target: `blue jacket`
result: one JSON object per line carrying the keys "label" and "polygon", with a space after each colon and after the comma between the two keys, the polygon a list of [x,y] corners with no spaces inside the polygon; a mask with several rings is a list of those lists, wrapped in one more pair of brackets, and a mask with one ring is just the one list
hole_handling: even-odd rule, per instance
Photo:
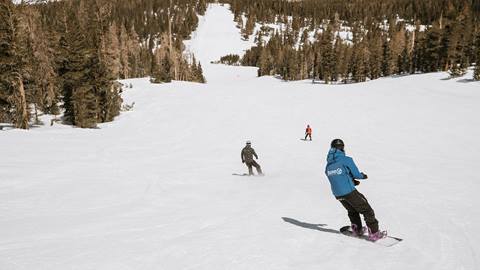
{"label": "blue jacket", "polygon": [[355,164],[352,158],[345,155],[345,153],[335,148],[331,148],[327,156],[327,163],[326,167],[325,172],[329,180],[331,185],[331,189],[333,193],[336,197],[345,195],[355,190],[353,179],[364,179],[362,175]]}

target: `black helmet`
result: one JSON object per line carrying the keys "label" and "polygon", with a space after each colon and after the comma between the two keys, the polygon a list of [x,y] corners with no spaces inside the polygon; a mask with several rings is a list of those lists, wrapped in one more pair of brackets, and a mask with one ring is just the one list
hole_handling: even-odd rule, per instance
{"label": "black helmet", "polygon": [[331,148],[335,148],[343,151],[344,149],[344,142],[340,139],[334,139],[331,143]]}

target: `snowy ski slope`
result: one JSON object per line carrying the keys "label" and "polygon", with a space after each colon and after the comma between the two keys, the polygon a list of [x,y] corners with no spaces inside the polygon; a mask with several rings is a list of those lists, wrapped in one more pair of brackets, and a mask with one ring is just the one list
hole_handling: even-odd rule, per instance
{"label": "snowy ski slope", "polygon": [[[201,61],[208,81],[205,85],[182,82],[152,86],[147,79],[125,80],[134,86],[123,93],[126,103],[135,102],[134,111],[124,113],[114,122],[102,125],[96,130],[85,130],[62,125],[46,126],[27,131],[15,130],[0,131],[0,270],[25,269],[113,269],[236,269],[346,269],[399,269],[479,269],[480,213],[477,197],[480,188],[478,166],[480,159],[480,83],[468,81],[472,76],[447,81],[448,74],[439,73],[380,79],[366,83],[331,86],[304,81],[287,83],[270,77],[257,78],[255,68],[212,65],[208,63],[228,53],[240,53],[251,44],[242,40],[227,6],[210,5],[188,47]],[[348,223],[346,212],[333,197],[323,171],[330,141],[337,136],[345,140],[347,152],[370,177],[358,187],[375,209],[381,228],[405,241],[388,248],[340,235],[335,231]],[[251,139],[266,177],[238,177],[231,174],[247,172],[240,159],[240,151],[246,141]],[[313,127],[313,142],[299,141],[307,124]]]}

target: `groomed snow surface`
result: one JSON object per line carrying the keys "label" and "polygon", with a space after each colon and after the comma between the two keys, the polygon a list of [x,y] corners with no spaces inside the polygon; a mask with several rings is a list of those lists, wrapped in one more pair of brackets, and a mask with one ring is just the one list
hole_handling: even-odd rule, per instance
{"label": "groomed snow surface", "polygon": [[[469,80],[472,76],[447,81],[448,74],[440,73],[381,79],[365,83],[332,86],[305,81],[285,82],[269,77],[256,78],[256,68],[234,67],[207,64],[223,55],[240,52],[248,47],[248,42],[243,42],[227,6],[210,5],[189,47],[202,62],[208,82],[204,84],[181,82],[153,86],[145,79],[125,80],[134,87],[124,92],[125,103],[136,102],[133,111],[122,113],[115,122],[100,125],[100,129],[86,130],[58,124],[28,130],[0,130],[0,269],[113,269],[276,269],[400,269],[479,269],[480,233],[479,189],[480,135],[480,84]],[[369,177],[358,187],[374,208],[381,227],[404,241],[389,248],[336,234],[336,230],[349,223],[346,212],[331,194],[328,182],[324,175],[325,159],[331,139],[340,137],[346,142],[346,150]],[[246,141],[251,139],[266,177],[239,177],[231,174],[247,172],[240,158],[240,151]],[[313,127],[313,142],[300,141],[307,123]]]}

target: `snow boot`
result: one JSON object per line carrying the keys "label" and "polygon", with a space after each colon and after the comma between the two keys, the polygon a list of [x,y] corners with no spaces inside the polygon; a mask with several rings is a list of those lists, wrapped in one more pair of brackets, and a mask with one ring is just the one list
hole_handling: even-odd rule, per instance
{"label": "snow boot", "polygon": [[371,231],[369,227],[368,230],[368,240],[372,241],[374,242],[378,240],[386,237],[387,236],[387,232],[386,231],[382,231],[378,230],[377,232],[373,233]]}
{"label": "snow boot", "polygon": [[364,235],[365,231],[364,227],[358,228],[359,227],[355,224],[351,224],[352,236],[356,237],[360,237]]}

